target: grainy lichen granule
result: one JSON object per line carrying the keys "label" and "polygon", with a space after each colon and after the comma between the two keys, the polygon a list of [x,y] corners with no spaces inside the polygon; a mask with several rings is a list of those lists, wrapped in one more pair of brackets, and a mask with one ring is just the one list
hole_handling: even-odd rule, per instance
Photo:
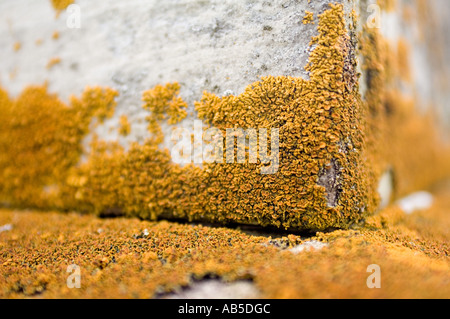
{"label": "grainy lichen granule", "polygon": [[51,3],[53,7],[57,13],[58,14],[65,9],[70,5],[74,3],[76,1],[72,0],[51,0]]}
{"label": "grainy lichen granule", "polygon": [[[144,219],[175,218],[225,223],[255,224],[289,229],[326,230],[336,228],[348,228],[363,222],[367,216],[376,211],[378,200],[376,189],[378,180],[384,170],[390,168],[394,171],[396,196],[421,186],[426,186],[439,176],[448,174],[448,150],[441,146],[429,121],[416,114],[411,103],[404,99],[394,90],[386,88],[388,75],[398,75],[405,66],[386,57],[382,40],[375,30],[365,30],[361,38],[364,70],[368,89],[364,97],[360,97],[356,67],[356,54],[354,25],[346,26],[342,4],[332,5],[319,16],[318,35],[310,42],[314,47],[306,69],[309,73],[309,80],[283,76],[268,76],[248,86],[241,95],[220,97],[206,91],[195,105],[197,114],[207,127],[215,127],[225,133],[226,128],[278,128],[280,133],[280,163],[278,171],[270,176],[261,174],[263,163],[225,164],[204,164],[202,168],[191,165],[182,167],[172,162],[169,152],[159,146],[164,139],[160,124],[175,125],[187,117],[187,104],[179,95],[179,83],[160,84],[142,94],[143,108],[150,112],[147,119],[151,137],[142,144],[134,143],[127,152],[117,143],[103,142],[94,135],[86,162],[81,162],[82,141],[91,131],[94,118],[99,123],[114,114],[116,91],[106,88],[87,89],[80,99],[74,97],[67,106],[43,87],[29,87],[16,99],[12,100],[2,90],[0,101],[4,124],[0,129],[0,201],[12,206],[92,212],[102,216],[115,215],[137,216]],[[121,118],[120,134],[127,135],[131,128],[126,118]],[[408,48],[400,45],[398,59],[403,60]],[[420,152],[413,155],[409,148],[413,141]]]}
{"label": "grainy lichen granule", "polygon": [[[291,234],[278,239],[251,235],[242,230],[181,224],[163,221],[159,222],[140,221],[136,219],[99,219],[92,215],[28,212],[0,210],[0,225],[12,224],[12,230],[0,233],[0,298],[141,298],[164,297],[166,293],[178,291],[203,278],[217,278],[223,281],[248,280],[255,286],[261,298],[448,298],[450,294],[450,267],[448,241],[450,190],[447,185],[435,193],[435,203],[431,209],[412,215],[407,215],[395,206],[389,207],[378,216],[370,217],[366,227],[355,230],[318,233],[310,239]],[[366,282],[369,274],[366,267],[375,263],[382,268],[382,289],[368,289]],[[81,270],[81,289],[67,288],[67,266],[77,264]],[[327,244],[323,249],[293,254],[289,249],[312,239]]]}

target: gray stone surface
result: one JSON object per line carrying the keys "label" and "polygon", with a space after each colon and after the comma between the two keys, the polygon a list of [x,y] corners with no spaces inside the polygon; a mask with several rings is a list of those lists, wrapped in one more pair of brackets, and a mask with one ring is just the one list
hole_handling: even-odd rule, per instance
{"label": "gray stone surface", "polygon": [[245,281],[239,281],[227,283],[214,279],[209,279],[194,283],[181,291],[169,294],[162,297],[162,299],[251,299],[258,298],[259,294],[258,290],[251,282]]}
{"label": "gray stone surface", "polygon": [[412,214],[418,211],[429,209],[434,203],[434,198],[432,194],[428,192],[424,191],[420,191],[412,194],[397,201],[396,204],[407,214]]}
{"label": "gray stone surface", "polygon": [[295,254],[301,253],[307,251],[317,251],[322,249],[328,246],[328,244],[326,243],[321,242],[313,240],[314,241],[305,241],[305,242],[290,249],[288,250],[291,252]]}
{"label": "gray stone surface", "polygon": [[7,225],[0,226],[0,233],[8,231],[11,231],[13,229],[13,225],[11,224],[5,224]]}
{"label": "gray stone surface", "polygon": [[[14,96],[20,93],[26,85],[48,82],[50,91],[58,94],[66,102],[71,94],[80,95],[86,85],[110,86],[120,92],[119,104],[115,116],[97,129],[97,133],[105,140],[119,140],[125,146],[131,141],[142,142],[147,135],[145,118],[147,114],[141,107],[141,92],[159,84],[178,81],[181,85],[181,95],[190,105],[190,115],[183,125],[189,127],[193,126],[193,102],[200,99],[204,90],[221,95],[229,93],[236,94],[242,93],[246,86],[266,75],[282,75],[308,78],[304,70],[309,54],[311,37],[317,33],[317,15],[328,8],[329,0],[300,1],[292,0],[258,1],[245,0],[213,1],[207,2],[199,0],[167,1],[109,0],[101,1],[77,0],[81,13],[81,29],[69,29],[66,24],[69,14],[64,11],[57,19],[49,1],[17,0],[0,2],[0,83]],[[131,135],[125,138],[118,135],[119,117],[126,113],[132,125]],[[306,10],[314,12],[316,24],[303,25],[302,21]],[[46,66],[50,59],[58,56],[62,62],[47,71]],[[349,12],[355,2],[340,0]],[[14,52],[13,47],[17,41],[23,46],[18,52]],[[60,32],[60,38],[54,41],[51,37],[54,31]],[[42,45],[36,45],[36,40],[42,40]],[[165,133],[170,132],[170,128],[164,127]]]}

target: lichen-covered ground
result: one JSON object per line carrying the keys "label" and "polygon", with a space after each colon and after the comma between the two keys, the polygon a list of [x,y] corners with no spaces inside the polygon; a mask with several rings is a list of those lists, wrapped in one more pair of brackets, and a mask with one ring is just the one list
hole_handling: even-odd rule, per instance
{"label": "lichen-covered ground", "polygon": [[[50,212],[0,210],[0,298],[145,298],[164,297],[164,294],[178,291],[203,278],[216,277],[225,282],[244,280],[251,281],[262,298],[450,298],[450,264],[448,247],[450,219],[450,184],[434,188],[434,205],[429,209],[408,215],[395,206],[389,207],[377,215],[368,219],[366,224],[358,229],[315,234],[311,237],[285,234],[268,238],[263,231],[209,227],[165,221],[152,222],[121,218],[101,219],[92,215],[65,214]],[[381,289],[368,289],[366,282],[368,277],[367,266],[378,264],[381,270]],[[77,264],[81,270],[81,288],[68,289],[67,284],[67,266]],[[327,243],[323,249],[293,253],[290,248],[311,240]]]}

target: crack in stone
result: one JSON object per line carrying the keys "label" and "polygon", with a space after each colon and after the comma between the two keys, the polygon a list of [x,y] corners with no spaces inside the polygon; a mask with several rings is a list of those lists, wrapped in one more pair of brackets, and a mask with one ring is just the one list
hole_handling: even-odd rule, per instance
{"label": "crack in stone", "polygon": [[322,186],[326,189],[326,194],[325,196],[329,207],[336,207],[339,200],[339,196],[341,192],[340,184],[339,180],[340,174],[340,166],[334,158],[327,167],[323,168],[321,173],[319,174],[318,185]]}

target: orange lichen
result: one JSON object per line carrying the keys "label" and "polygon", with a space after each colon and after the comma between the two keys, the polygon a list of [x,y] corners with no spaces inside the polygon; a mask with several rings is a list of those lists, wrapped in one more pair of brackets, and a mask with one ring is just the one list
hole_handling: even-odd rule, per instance
{"label": "orange lichen", "polygon": [[75,2],[74,0],[51,0],[51,3],[54,9],[56,10],[57,14],[58,14],[62,11],[66,9],[67,7]]}
{"label": "orange lichen", "polygon": [[405,3],[404,5],[403,3],[402,16],[402,20],[408,23],[410,23],[413,21],[414,17],[414,9],[412,5],[412,3]]}
{"label": "orange lichen", "polygon": [[157,86],[143,94],[144,108],[152,113],[148,118],[150,131],[154,136],[143,145],[133,144],[127,153],[117,146],[94,141],[92,153],[84,164],[70,169],[66,183],[61,186],[62,199],[58,201],[63,209],[68,208],[105,214],[123,214],[153,219],[166,216],[194,220],[207,220],[221,222],[256,223],[260,225],[300,229],[346,228],[361,221],[374,209],[376,197],[368,180],[368,168],[364,160],[362,121],[355,70],[354,54],[346,28],[342,5],[331,5],[319,18],[318,35],[311,43],[317,45],[311,55],[307,69],[310,73],[310,80],[287,77],[267,77],[251,85],[239,96],[218,97],[206,92],[196,106],[197,114],[207,124],[223,130],[230,127],[253,128],[278,128],[280,132],[280,157],[279,170],[273,175],[261,175],[262,162],[239,164],[205,164],[203,169],[191,166],[181,167],[172,163],[168,150],[160,150],[157,145],[163,140],[160,123],[166,119],[170,125],[186,117],[186,103],[178,96],[180,88],[177,83]]}
{"label": "orange lichen", "polygon": [[376,175],[380,176],[385,170],[392,169],[394,176],[394,197],[398,197],[419,189],[425,189],[429,187],[435,182],[450,176],[450,149],[440,136],[436,124],[435,114],[430,111],[419,113],[416,100],[401,93],[398,83],[400,79],[404,81],[409,80],[408,53],[407,45],[402,41],[398,44],[398,48],[394,49],[373,29],[365,29],[361,38],[362,52],[364,58],[363,67],[367,89],[364,97],[368,112],[365,117],[367,124],[366,144],[373,160],[371,165]]}
{"label": "orange lichen", "polygon": [[47,93],[47,87],[28,87],[16,100],[11,100],[4,90],[0,90],[0,108],[2,115],[2,124],[0,130],[0,201],[23,207],[40,207],[48,205],[53,206],[48,200],[52,197],[55,190],[54,186],[64,183],[70,168],[77,164],[82,152],[81,141],[88,132],[92,117],[102,120],[110,115],[115,105],[114,99],[117,93],[109,89],[89,88],[84,92],[81,100],[73,97],[69,107],[60,101],[55,95]]}
{"label": "orange lichen", "polygon": [[386,10],[387,12],[391,12],[394,10],[395,10],[397,4],[397,0],[377,0],[377,2],[383,10]]}
{"label": "orange lichen", "polygon": [[22,46],[20,42],[15,42],[13,48],[15,52],[16,50],[16,52],[20,50]]}
{"label": "orange lichen", "polygon": [[394,77],[399,78],[403,81],[407,83],[411,82],[411,72],[410,57],[409,59],[410,53],[410,47],[405,39],[400,39],[397,44],[397,48],[390,48],[389,51],[396,54],[392,54],[391,58],[389,62],[389,66],[391,69],[391,76]]}
{"label": "orange lichen", "polygon": [[[279,171],[272,175],[260,175],[263,163],[249,164],[205,164],[203,169],[191,166],[181,167],[172,163],[167,150],[159,150],[157,146],[162,140],[160,122],[166,120],[172,124],[184,118],[186,105],[178,95],[179,84],[159,85],[143,94],[144,108],[151,111],[149,129],[155,136],[143,145],[133,144],[129,152],[97,152],[80,168],[86,182],[76,188],[78,203],[74,206],[101,214],[122,213],[153,219],[163,216],[197,220],[205,220],[223,222],[256,223],[260,225],[302,229],[326,229],[332,227],[345,228],[362,220],[372,209],[365,164],[361,155],[363,150],[358,105],[358,90],[341,5],[333,6],[320,16],[319,36],[312,40],[318,45],[311,55],[309,67],[311,81],[288,77],[267,77],[251,85],[239,96],[218,97],[206,92],[196,106],[199,117],[207,124],[224,131],[228,127],[255,128],[279,128],[281,154]],[[334,182],[333,186],[322,184],[325,175]]]}
{"label": "orange lichen", "polygon": [[[354,228],[312,235],[306,238],[291,234],[275,239],[250,235],[240,230],[127,219],[99,219],[92,215],[40,213],[25,211],[0,210],[0,225],[11,224],[12,230],[0,232],[0,298],[44,297],[115,297],[148,298],[175,291],[207,276],[216,276],[226,281],[251,280],[264,298],[445,298],[450,296],[448,239],[450,192],[448,187],[438,188],[433,208],[408,216],[397,205],[390,206],[377,215],[369,216],[377,207],[376,184],[384,170],[391,169],[394,175],[395,197],[422,188],[450,174],[450,152],[439,139],[431,114],[418,114],[413,100],[400,93],[397,86],[403,72],[398,60],[407,61],[407,46],[394,51],[375,30],[365,30],[360,40],[366,91],[361,100],[355,66],[354,35],[346,28],[342,5],[333,5],[319,17],[318,35],[311,42],[315,46],[307,67],[310,79],[268,76],[250,85],[241,95],[220,97],[208,92],[195,105],[198,115],[206,125],[223,131],[228,127],[280,129],[280,167],[275,175],[260,175],[262,163],[226,164],[203,164],[202,168],[191,165],[182,167],[172,162],[169,151],[158,147],[163,138],[161,123],[175,124],[185,118],[187,105],[179,96],[180,87],[176,82],[157,86],[143,94],[144,108],[149,111],[149,130],[154,135],[143,144],[133,143],[127,152],[118,143],[104,142],[94,135],[85,161],[81,162],[82,141],[92,130],[91,125],[100,124],[113,115],[117,93],[110,89],[88,88],[80,98],[73,97],[68,106],[42,87],[29,87],[15,100],[0,88],[0,203],[13,207],[70,210],[108,216],[124,215],[146,219],[173,218],[255,224],[295,229],[326,230],[333,228]],[[381,266],[383,289],[367,289],[367,266],[375,263]],[[69,264],[78,264],[83,272],[81,289],[69,289],[66,284]],[[315,240],[328,244],[321,250],[295,254],[286,250],[307,240]]]}
{"label": "orange lichen", "polygon": [[57,57],[53,57],[55,58],[51,58],[47,64],[46,68],[49,69],[50,69],[56,65],[60,63],[61,63],[61,59]]}
{"label": "orange lichen", "polygon": [[52,39],[56,40],[59,39],[59,35],[60,36],[58,31],[54,31],[54,33],[52,35]]}
{"label": "orange lichen", "polygon": [[151,115],[146,118],[149,123],[149,131],[154,134],[155,138],[159,141],[161,141],[163,137],[160,126],[158,122],[162,121],[167,119],[168,124],[175,124],[182,120],[186,117],[187,113],[185,109],[187,108],[187,103],[183,101],[179,95],[180,87],[178,83],[169,83],[164,86],[160,85],[155,86],[154,88],[143,93],[142,99],[144,103],[143,107],[151,112]]}
{"label": "orange lichen", "polygon": [[[152,136],[142,144],[134,143],[127,152],[118,143],[105,143],[94,136],[90,152],[83,163],[78,163],[81,138],[87,134],[87,123],[75,117],[65,116],[73,127],[81,127],[82,134],[75,135],[73,149],[57,152],[59,160],[68,152],[68,163],[54,173],[45,165],[45,174],[31,173],[29,178],[38,176],[35,184],[27,183],[25,195],[19,196],[20,187],[27,179],[7,178],[4,201],[20,206],[33,205],[42,207],[43,198],[51,198],[52,206],[64,210],[74,210],[102,215],[126,215],[155,220],[163,217],[231,223],[255,224],[295,229],[324,230],[336,228],[348,228],[360,223],[377,209],[378,196],[376,190],[379,177],[391,164],[395,175],[397,196],[411,189],[435,180],[448,166],[435,167],[449,157],[437,158],[439,143],[432,143],[436,133],[428,128],[431,123],[414,114],[408,103],[390,103],[396,95],[388,91],[387,74],[395,72],[384,55],[384,43],[376,31],[366,31],[361,39],[367,90],[362,102],[360,97],[356,69],[355,35],[347,29],[342,5],[330,5],[330,9],[319,16],[318,34],[310,44],[315,46],[305,70],[309,71],[310,80],[283,76],[276,77],[268,76],[252,84],[240,95],[220,97],[208,92],[194,105],[199,117],[207,127],[214,127],[225,133],[227,128],[279,128],[280,154],[278,171],[271,175],[262,175],[263,162],[252,163],[246,158],[243,164],[204,163],[202,168],[191,165],[182,167],[172,162],[169,150],[159,149],[164,137],[161,128],[162,123],[175,124],[185,118],[187,105],[180,97],[180,87],[178,83],[159,85],[143,93],[144,108],[151,113],[147,118]],[[112,114],[111,99],[105,99],[99,91],[89,91],[79,100],[72,100],[72,110],[98,110],[95,114],[81,114],[88,118],[97,117],[100,122]],[[52,137],[48,137],[42,144],[24,151],[30,159],[35,157],[42,161],[46,150],[59,150],[60,146],[54,147]],[[406,149],[415,142],[424,152],[415,157]],[[51,125],[43,120],[45,131],[58,135],[59,129],[50,131]],[[3,141],[6,152],[15,148],[8,149],[9,138],[5,134]],[[430,160],[430,153],[433,165],[425,169],[423,163]],[[95,101],[92,107],[85,106],[84,100]],[[397,145],[394,151],[385,146]],[[16,134],[33,134],[19,130]],[[28,103],[37,97],[27,97]],[[419,173],[426,169],[425,177]],[[40,179],[47,175],[45,182]]]}
{"label": "orange lichen", "polygon": [[314,24],[314,14],[313,12],[305,11],[305,15],[302,21],[303,24]]}
{"label": "orange lichen", "polygon": [[[450,204],[450,190],[447,186],[436,193],[436,203],[434,207],[417,215],[407,216],[394,206],[387,208],[380,216],[370,218],[368,227],[354,231],[338,231],[330,233],[318,233],[313,237],[307,238],[291,234],[274,238],[248,234],[243,230],[176,224],[178,223],[140,221],[136,219],[100,219],[87,215],[27,212],[0,210],[0,225],[11,224],[12,230],[0,233],[0,298],[142,298],[163,297],[165,293],[175,292],[207,276],[215,276],[226,282],[238,280],[250,280],[259,292],[261,298],[446,298],[450,297],[449,280],[448,232],[442,227],[441,238],[434,235],[440,224],[447,225],[449,221],[447,209]],[[381,267],[381,289],[369,289],[366,284],[368,276],[367,267],[375,263]],[[287,249],[310,240],[322,241],[329,246],[317,251],[304,251],[295,255]],[[67,288],[68,265],[79,265],[81,272],[80,289]]]}
{"label": "orange lichen", "polygon": [[128,118],[126,115],[122,115],[120,118],[120,121],[119,134],[123,136],[127,136],[129,135],[131,131],[131,127],[129,121],[128,122]]}

